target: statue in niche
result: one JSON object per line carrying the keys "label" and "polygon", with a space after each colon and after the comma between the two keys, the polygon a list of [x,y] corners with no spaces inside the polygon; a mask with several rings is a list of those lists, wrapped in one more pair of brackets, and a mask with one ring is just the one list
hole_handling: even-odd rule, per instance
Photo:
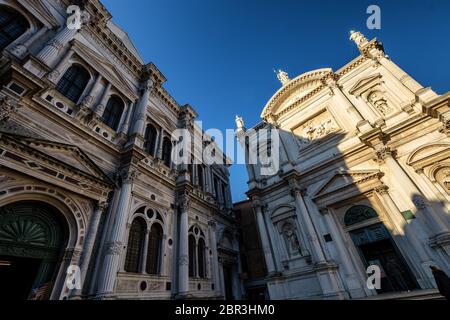
{"label": "statue in niche", "polygon": [[392,111],[392,109],[388,104],[382,92],[378,91],[373,91],[375,92],[370,93],[368,97],[368,100],[384,117]]}
{"label": "statue in niche", "polygon": [[294,227],[291,223],[287,223],[282,227],[282,232],[284,236],[287,248],[289,253],[293,255],[301,254],[301,250],[299,241],[296,233],[296,229]]}

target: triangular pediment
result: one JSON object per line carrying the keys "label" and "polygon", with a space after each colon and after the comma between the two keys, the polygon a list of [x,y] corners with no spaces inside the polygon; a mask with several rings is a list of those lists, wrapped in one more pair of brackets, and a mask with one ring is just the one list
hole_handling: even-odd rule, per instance
{"label": "triangular pediment", "polygon": [[115,87],[120,88],[136,98],[137,97],[128,79],[125,78],[115,65],[110,62],[110,61],[100,54],[79,41],[76,41],[74,48],[77,53],[84,59],[91,62],[90,65],[111,82]]}
{"label": "triangular pediment", "polygon": [[109,184],[113,183],[109,178],[79,147],[62,143],[41,139],[28,137],[5,133],[3,134],[24,145],[25,145],[34,150],[40,155],[44,155],[55,162],[64,164],[67,169],[73,171],[79,171],[96,179],[100,180],[105,183]]}
{"label": "triangular pediment", "polygon": [[381,74],[376,74],[371,76],[363,78],[357,81],[357,82],[349,91],[349,93],[355,95],[359,95],[369,89],[378,84],[381,78]]}
{"label": "triangular pediment", "polygon": [[371,179],[378,179],[380,172],[379,170],[350,170],[348,171],[338,171],[324,182],[317,190],[314,194],[312,198],[317,198],[336,191],[362,182]]}

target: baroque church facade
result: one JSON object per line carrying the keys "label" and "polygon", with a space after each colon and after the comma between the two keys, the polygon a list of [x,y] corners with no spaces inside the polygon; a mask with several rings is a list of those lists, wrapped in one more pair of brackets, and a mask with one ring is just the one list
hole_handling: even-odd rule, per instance
{"label": "baroque church facade", "polygon": [[[230,191],[228,165],[174,164],[171,155],[176,142],[170,135],[175,129],[187,129],[191,133],[204,134],[194,122],[197,114],[190,105],[181,105],[162,87],[166,79],[154,64],[144,62],[125,32],[115,25],[110,14],[99,1],[54,1],[0,0],[0,7],[0,189],[0,245],[1,297],[28,299],[155,299],[198,298],[218,299],[241,297],[239,247]],[[81,28],[69,27],[67,7],[77,4],[81,10]],[[213,147],[216,156],[223,157],[222,151],[210,140],[203,143]],[[198,159],[202,154],[192,153],[192,158]]]}
{"label": "baroque church facade", "polygon": [[[450,93],[438,95],[431,88],[422,86],[401,69],[385,54],[383,46],[375,39],[369,41],[359,32],[351,32],[351,39],[359,50],[359,55],[337,71],[327,68],[310,71],[291,79],[282,70],[277,73],[282,86],[267,103],[261,114],[262,121],[251,129],[246,129],[242,119],[237,116],[238,138],[247,151],[247,157],[257,154],[256,132],[260,129],[277,130],[279,139],[279,164],[274,175],[265,175],[262,170],[266,165],[246,163],[249,177],[247,194],[254,212],[266,268],[266,282],[269,299],[366,299],[431,297],[436,294],[436,286],[429,266],[436,266],[448,273],[450,268]],[[368,278],[367,268],[372,265],[379,266],[381,287],[372,289],[366,282]],[[274,167],[277,160],[267,165]]]}

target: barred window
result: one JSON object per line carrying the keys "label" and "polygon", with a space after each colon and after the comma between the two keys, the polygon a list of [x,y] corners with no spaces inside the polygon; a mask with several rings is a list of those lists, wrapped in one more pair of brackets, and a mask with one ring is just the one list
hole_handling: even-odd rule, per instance
{"label": "barred window", "polygon": [[119,125],[120,120],[124,109],[124,105],[123,100],[116,96],[111,96],[111,97],[108,102],[103,114],[102,117],[103,122],[112,129],[117,130]]}
{"label": "barred window", "polygon": [[133,221],[130,229],[125,264],[125,271],[129,272],[138,273],[139,271],[139,266],[143,248],[146,226],[145,222],[142,218],[137,218],[133,220]]}
{"label": "barred window", "polygon": [[159,274],[159,269],[161,253],[161,247],[163,235],[163,231],[161,225],[157,223],[153,223],[153,224],[150,230],[149,238],[147,255],[146,272],[150,274]]}
{"label": "barred window", "polygon": [[57,84],[56,89],[58,91],[69,99],[75,103],[77,103],[90,79],[90,76],[87,70],[80,66],[74,65],[67,70]]}
{"label": "barred window", "polygon": [[17,11],[13,9],[6,6],[0,5],[0,50],[4,49],[15,40],[24,33],[29,28],[29,24],[25,17]]}

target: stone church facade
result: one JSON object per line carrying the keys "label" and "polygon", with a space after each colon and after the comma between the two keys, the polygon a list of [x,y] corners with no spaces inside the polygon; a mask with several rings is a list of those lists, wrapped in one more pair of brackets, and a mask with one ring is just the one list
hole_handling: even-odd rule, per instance
{"label": "stone church facade", "polygon": [[[278,71],[278,77],[282,85],[265,106],[261,115],[262,121],[252,129],[278,129],[280,141],[279,148],[279,166],[275,175],[263,175],[261,165],[247,164],[249,178],[247,194],[252,203],[256,218],[267,271],[266,281],[270,299],[346,299],[429,296],[434,294],[436,286],[429,265],[435,265],[450,274],[450,140],[449,136],[450,94],[438,95],[431,88],[422,86],[401,69],[385,54],[383,46],[375,39],[370,41],[358,32],[351,32],[351,38],[361,54],[337,71],[327,68],[314,70],[290,79],[286,72]],[[255,130],[245,129],[242,118],[237,118],[238,138],[250,153],[256,155]],[[379,266],[381,289],[370,288],[366,285],[367,269],[371,265]]]}
{"label": "stone church facade", "polygon": [[[175,142],[170,135],[174,130],[183,128],[201,135],[201,129],[193,122],[198,115],[190,105],[180,105],[163,87],[166,79],[154,64],[144,62],[124,31],[114,24],[109,13],[99,1],[52,1],[0,0],[0,7],[0,108],[0,267],[2,271],[2,296],[29,299],[151,299],[196,298],[220,299],[241,297],[240,271],[236,225],[233,214],[227,165],[173,164],[171,155]],[[80,7],[80,28],[69,27],[67,7],[74,3]],[[216,156],[223,157],[222,152],[214,146]],[[198,159],[202,155],[192,153],[192,158]]]}

